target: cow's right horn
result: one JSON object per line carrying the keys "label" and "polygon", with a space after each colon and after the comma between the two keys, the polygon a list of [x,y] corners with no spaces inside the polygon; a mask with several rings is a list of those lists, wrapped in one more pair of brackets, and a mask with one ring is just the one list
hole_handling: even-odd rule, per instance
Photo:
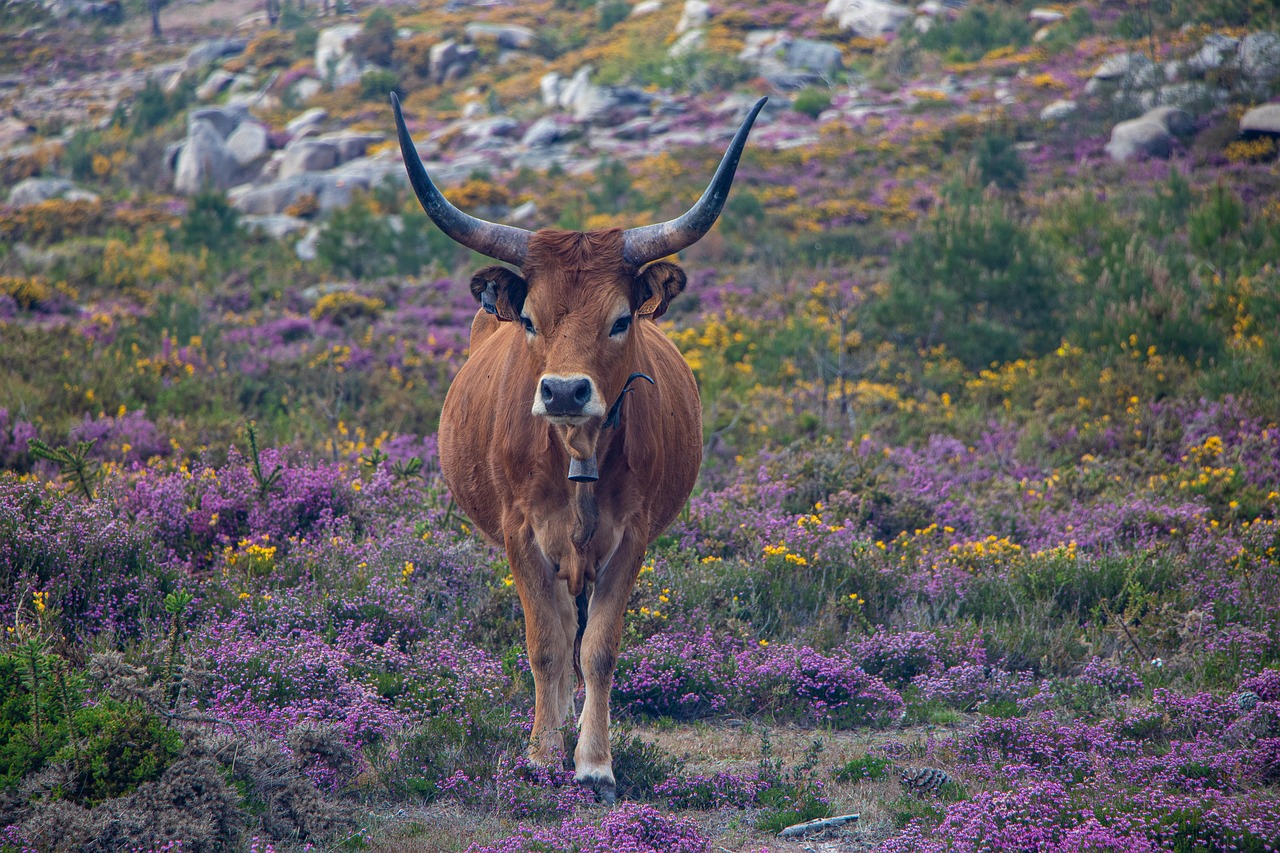
{"label": "cow's right horn", "polygon": [[733,139],[707,188],[693,207],[679,218],[662,223],[629,229],[624,234],[623,258],[629,264],[638,267],[681,250],[701,239],[713,226],[725,204],[749,131],[768,98],[762,98],[756,102]]}
{"label": "cow's right horn", "polygon": [[530,232],[516,227],[492,223],[464,213],[449,202],[432,182],[419,156],[415,145],[406,127],[397,94],[393,91],[390,96],[393,107],[403,159],[414,191],[424,210],[434,223],[453,240],[484,255],[520,267],[523,263],[527,254]]}

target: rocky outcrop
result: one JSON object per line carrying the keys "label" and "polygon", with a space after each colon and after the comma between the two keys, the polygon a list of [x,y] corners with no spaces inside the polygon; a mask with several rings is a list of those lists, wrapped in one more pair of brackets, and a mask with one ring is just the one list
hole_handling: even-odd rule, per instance
{"label": "rocky outcrop", "polygon": [[335,87],[340,87],[358,80],[361,70],[358,62],[348,49],[348,45],[361,31],[361,24],[343,24],[328,28],[320,32],[317,39],[314,57],[314,65],[317,73],[323,78],[332,82]]}
{"label": "rocky outcrop", "polygon": [[859,36],[871,38],[896,32],[906,20],[912,17],[912,12],[908,7],[886,0],[829,0],[823,12],[823,18],[830,20],[835,20],[841,28]]}
{"label": "rocky outcrop", "polygon": [[28,178],[17,183],[9,192],[8,203],[13,206],[28,206],[59,198],[74,201],[99,201],[97,194],[78,188],[69,180],[54,178]]}
{"label": "rocky outcrop", "polygon": [[1280,103],[1269,103],[1249,109],[1242,117],[1240,121],[1240,132],[1243,137],[1255,137],[1261,135],[1269,135],[1280,136]]}
{"label": "rocky outcrop", "polygon": [[186,195],[192,195],[208,187],[224,191],[238,181],[240,167],[225,146],[223,135],[212,121],[204,120],[192,120],[190,124],[188,134],[178,154],[175,168],[174,185],[175,192]]}
{"label": "rocky outcrop", "polygon": [[521,50],[529,48],[534,38],[534,31],[526,27],[518,25],[506,25],[476,22],[467,24],[464,29],[467,36],[471,41],[486,40],[495,41],[499,47],[514,50]]}
{"label": "rocky outcrop", "polygon": [[1195,131],[1194,122],[1188,113],[1174,107],[1165,106],[1152,109],[1137,119],[1121,122],[1114,127],[1106,151],[1113,160],[1123,162],[1143,156],[1166,158],[1170,156],[1174,136],[1187,136]]}

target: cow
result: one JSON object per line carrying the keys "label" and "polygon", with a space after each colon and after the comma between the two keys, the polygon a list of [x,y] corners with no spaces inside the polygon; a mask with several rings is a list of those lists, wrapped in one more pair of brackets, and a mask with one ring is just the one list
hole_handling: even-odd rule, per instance
{"label": "cow", "polygon": [[665,259],[709,232],[724,206],[749,131],[766,99],[758,101],[745,119],[698,203],[678,219],[636,228],[592,231],[527,230],[477,219],[455,208],[432,183],[407,129],[396,94],[391,97],[403,159],[415,193],[430,219],[456,242],[506,264],[483,267],[470,280],[470,291],[480,305],[472,324],[469,356],[447,391],[439,425],[438,444],[441,472],[456,502],[485,536],[505,549],[524,614],[528,655],[535,686],[535,712],[528,757],[544,766],[564,760],[564,724],[572,715],[578,676],[586,683],[574,758],[575,778],[608,804],[617,797],[609,739],[609,699],[627,604],[648,547],[674,520],[693,489],[702,457],[701,407],[696,383],[688,364],[655,323],[686,286],[685,272]]}

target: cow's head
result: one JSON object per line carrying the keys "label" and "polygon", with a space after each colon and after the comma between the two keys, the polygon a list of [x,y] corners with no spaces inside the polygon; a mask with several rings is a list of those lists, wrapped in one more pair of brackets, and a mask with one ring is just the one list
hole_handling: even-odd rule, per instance
{"label": "cow's head", "polygon": [[689,211],[675,220],[626,230],[616,229],[586,233],[546,230],[533,233],[519,228],[487,222],[459,211],[442,195],[429,178],[406,128],[396,94],[391,94],[401,148],[412,186],[428,216],[452,239],[476,251],[520,268],[520,274],[504,266],[489,266],[474,274],[470,288],[477,301],[500,321],[521,324],[536,382],[529,392],[531,413],[556,425],[571,459],[588,464],[575,479],[593,480],[595,445],[606,414],[622,392],[636,364],[637,321],[659,318],[685,286],[685,274],[678,265],[660,260],[696,242],[711,229],[724,205],[750,128],[767,99],[757,102],[734,137],[707,189]]}

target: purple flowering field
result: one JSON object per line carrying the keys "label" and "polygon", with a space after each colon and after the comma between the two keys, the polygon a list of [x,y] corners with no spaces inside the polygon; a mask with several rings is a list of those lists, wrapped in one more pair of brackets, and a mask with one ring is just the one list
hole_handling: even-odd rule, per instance
{"label": "purple flowering field", "polygon": [[[140,2],[112,9],[0,2],[0,240],[0,853],[368,850],[380,853],[695,853],[823,850],[874,853],[1274,853],[1280,849],[1280,165],[1266,105],[1280,99],[1280,7],[1275,2],[1027,3],[989,0],[912,6],[898,29],[866,34],[818,2],[466,2],[287,4],[273,21],[256,2],[166,5],[158,39]],[[687,508],[648,551],[629,608],[611,701],[618,804],[606,807],[573,781],[572,760],[546,768],[526,758],[534,701],[520,605],[505,555],[475,532],[441,479],[435,434],[445,391],[469,352],[470,275],[486,261],[449,243],[420,213],[389,142],[385,89],[398,89],[422,151],[450,198],[475,214],[528,227],[621,228],[676,216],[696,199],[746,103],[770,95],[718,225],[679,257],[689,284],[660,323],[697,375],[703,407],[703,469]],[[274,164],[244,183],[273,188],[304,108],[324,109],[323,133],[369,135],[356,166],[395,173],[334,203],[324,190],[296,196],[272,222],[244,208],[243,186],[178,191],[175,170],[196,109],[232,109],[245,91]],[[1163,104],[1167,146],[1118,158],[1114,133]],[[318,42],[344,24],[361,74],[346,83],[314,66]],[[800,839],[777,835],[793,823],[856,813],[860,818]],[[545,94],[590,66],[591,99]],[[51,178],[75,184],[39,201],[23,194]]]}

